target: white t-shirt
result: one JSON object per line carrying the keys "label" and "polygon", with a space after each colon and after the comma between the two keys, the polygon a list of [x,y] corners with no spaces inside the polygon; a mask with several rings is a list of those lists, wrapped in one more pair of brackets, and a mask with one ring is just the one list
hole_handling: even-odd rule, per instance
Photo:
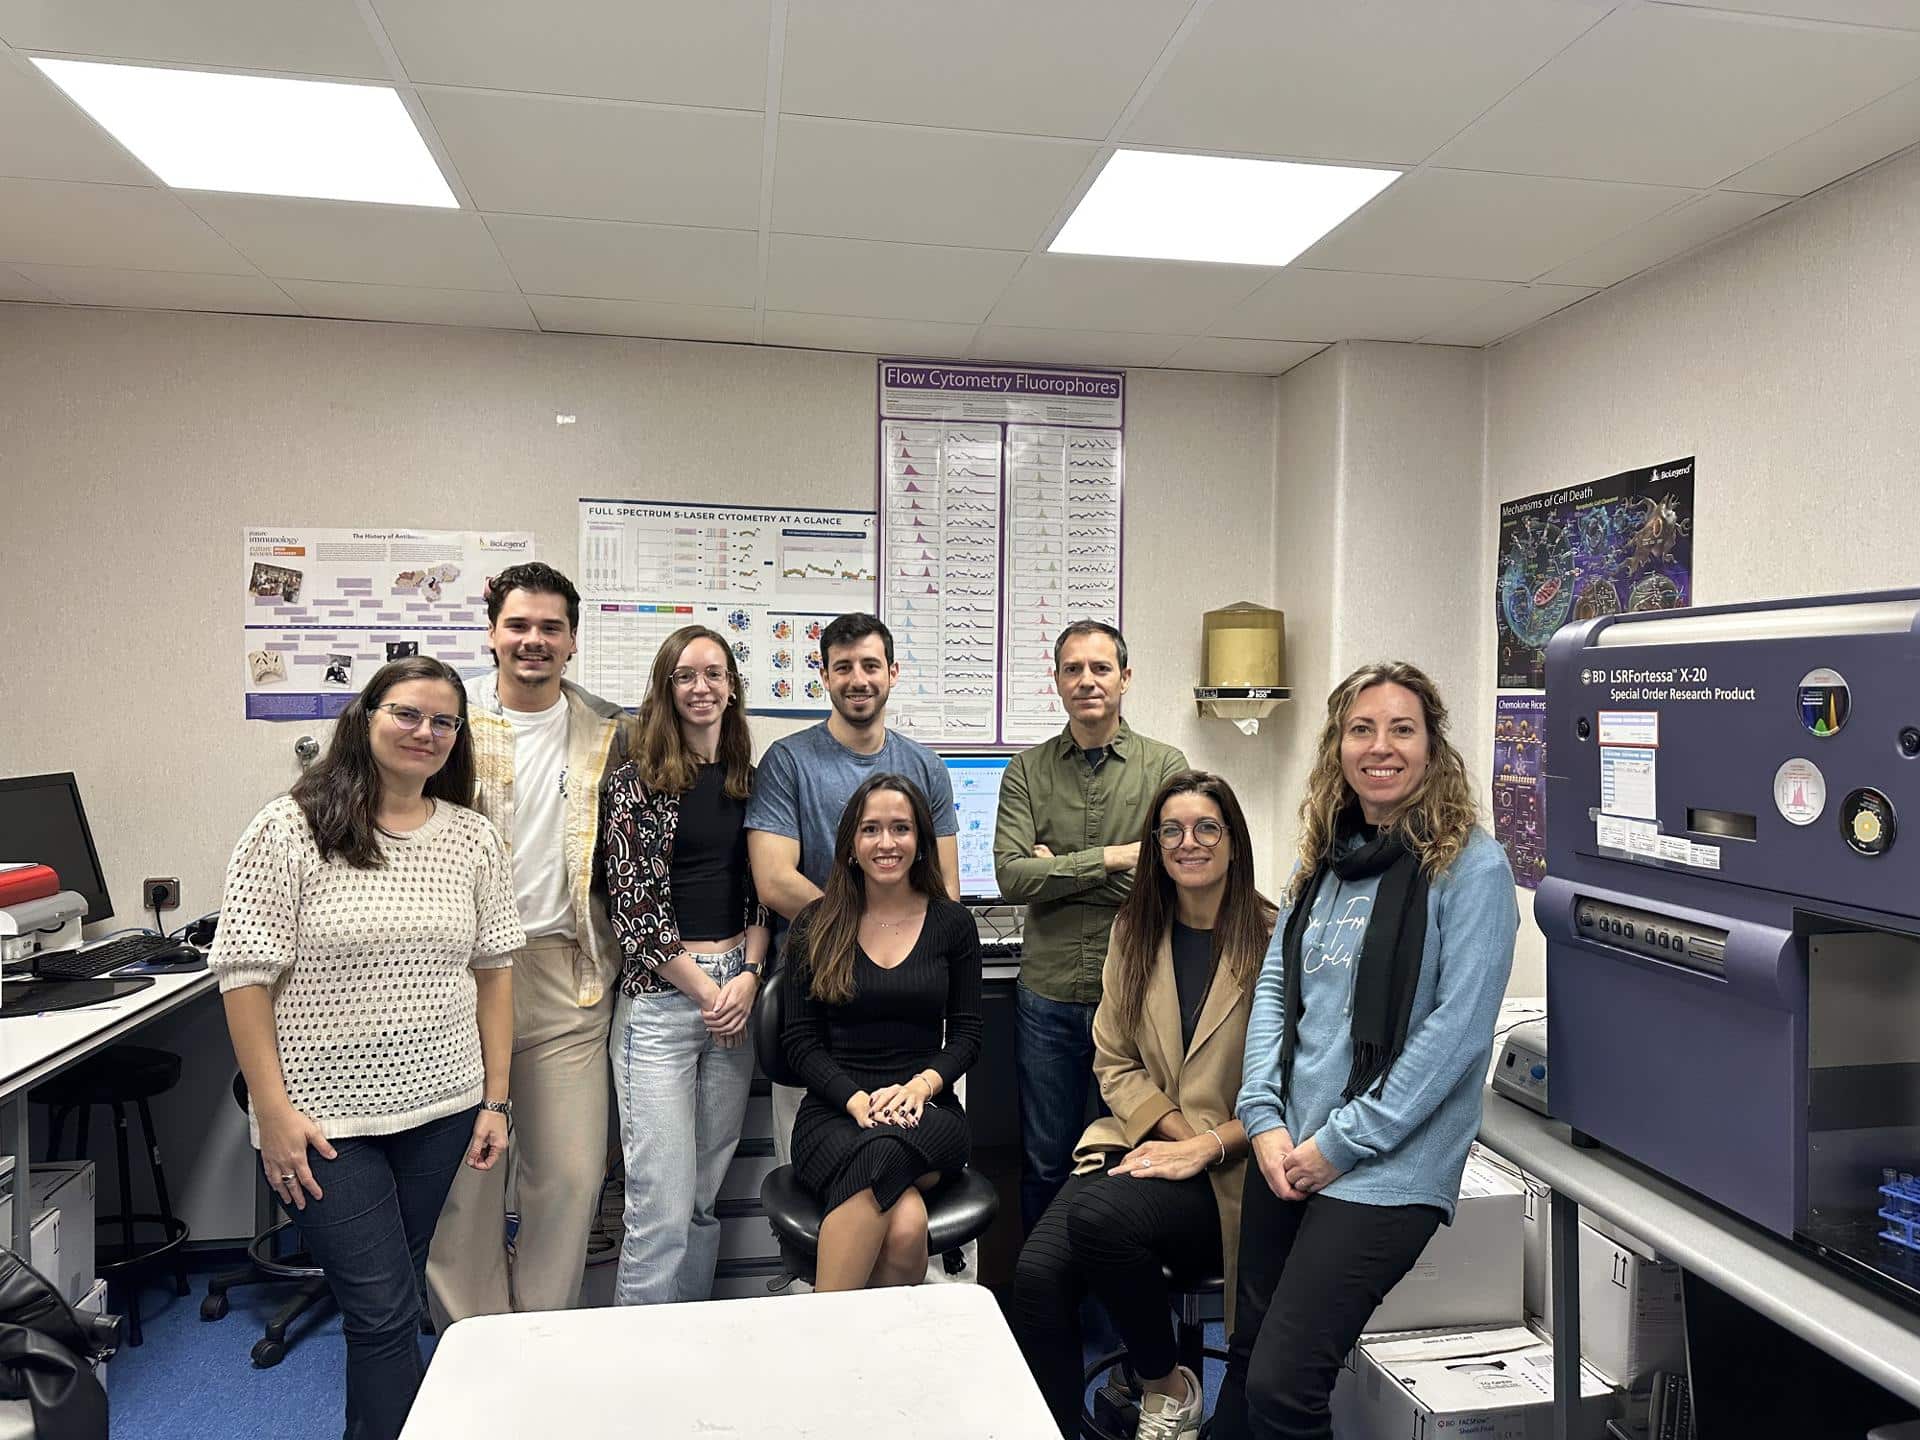
{"label": "white t-shirt", "polygon": [[576,930],[564,853],[564,826],[567,776],[568,708],[563,696],[545,711],[529,713],[502,707],[502,713],[515,730],[512,862],[515,897],[521,921],[529,939],[554,936],[574,938]]}

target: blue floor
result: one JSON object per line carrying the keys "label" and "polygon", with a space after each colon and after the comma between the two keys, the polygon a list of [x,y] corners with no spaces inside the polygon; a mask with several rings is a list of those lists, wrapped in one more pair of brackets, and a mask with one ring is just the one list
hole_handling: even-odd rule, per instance
{"label": "blue floor", "polygon": [[[344,1343],[337,1314],[329,1307],[296,1321],[286,1358],[277,1366],[262,1370],[251,1365],[251,1350],[268,1319],[290,1292],[274,1286],[232,1290],[230,1312],[218,1322],[204,1322],[198,1311],[210,1276],[231,1264],[203,1264],[190,1271],[192,1294],[177,1298],[166,1284],[142,1292],[143,1343],[139,1348],[123,1347],[108,1369],[108,1387],[114,1440],[202,1440],[211,1435],[227,1440],[339,1440],[343,1430]],[[1204,1379],[1210,1411],[1223,1373],[1219,1362],[1209,1361]],[[1207,1344],[1223,1345],[1218,1323],[1207,1326]],[[422,1336],[423,1354],[430,1357],[434,1339]],[[125,1303],[116,1290],[114,1307]]]}

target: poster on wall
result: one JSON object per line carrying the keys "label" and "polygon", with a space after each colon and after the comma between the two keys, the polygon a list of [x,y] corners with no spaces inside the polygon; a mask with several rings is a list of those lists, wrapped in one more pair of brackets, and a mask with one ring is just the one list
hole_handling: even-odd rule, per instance
{"label": "poster on wall", "polygon": [[382,664],[415,655],[431,655],[466,673],[486,665],[484,584],[496,572],[534,558],[533,536],[528,532],[492,533],[420,530],[283,527],[245,527],[239,580],[243,597],[245,718],[261,720],[311,720],[337,717]]}
{"label": "poster on wall", "polygon": [[1564,624],[1620,612],[1673,609],[1691,605],[1695,460],[1690,456],[1578,486],[1541,493],[1501,504],[1495,604],[1499,642],[1497,687],[1536,690],[1544,686],[1544,651],[1553,634]]}
{"label": "poster on wall", "polygon": [[1545,694],[1497,696],[1492,777],[1494,833],[1506,852],[1517,884],[1529,889],[1537,888],[1546,871],[1544,766],[1546,705]]}
{"label": "poster on wall", "polygon": [[842,612],[875,610],[878,570],[875,515],[869,511],[700,504],[580,498],[577,586],[583,598],[578,679],[589,690],[624,707],[637,708],[646,695],[655,656],[662,642],[684,625],[702,624],[726,637],[735,654],[750,712],[795,717],[821,717],[830,711],[819,648],[822,628]]}
{"label": "poster on wall", "polygon": [[1052,679],[1052,644],[1062,626],[1078,618],[1120,624],[1125,375],[1116,371],[882,360],[878,377],[879,483],[884,572],[880,609],[901,650],[901,675],[889,708],[889,725],[926,743],[1030,744],[1058,732],[1064,720]]}

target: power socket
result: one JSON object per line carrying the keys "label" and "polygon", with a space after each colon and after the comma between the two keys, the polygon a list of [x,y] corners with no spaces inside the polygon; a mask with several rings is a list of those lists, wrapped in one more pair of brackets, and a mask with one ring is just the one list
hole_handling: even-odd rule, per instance
{"label": "power socket", "polygon": [[149,911],[164,911],[177,909],[180,905],[180,880],[176,877],[150,878],[143,880],[143,892],[144,908]]}

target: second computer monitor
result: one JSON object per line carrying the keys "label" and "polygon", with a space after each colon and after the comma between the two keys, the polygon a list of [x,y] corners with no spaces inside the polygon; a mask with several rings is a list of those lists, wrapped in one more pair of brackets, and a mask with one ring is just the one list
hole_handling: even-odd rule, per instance
{"label": "second computer monitor", "polygon": [[1000,788],[1011,753],[941,752],[951,781],[958,824],[958,843],[961,898],[968,903],[985,904],[1000,900],[994,866],[993,847]]}

